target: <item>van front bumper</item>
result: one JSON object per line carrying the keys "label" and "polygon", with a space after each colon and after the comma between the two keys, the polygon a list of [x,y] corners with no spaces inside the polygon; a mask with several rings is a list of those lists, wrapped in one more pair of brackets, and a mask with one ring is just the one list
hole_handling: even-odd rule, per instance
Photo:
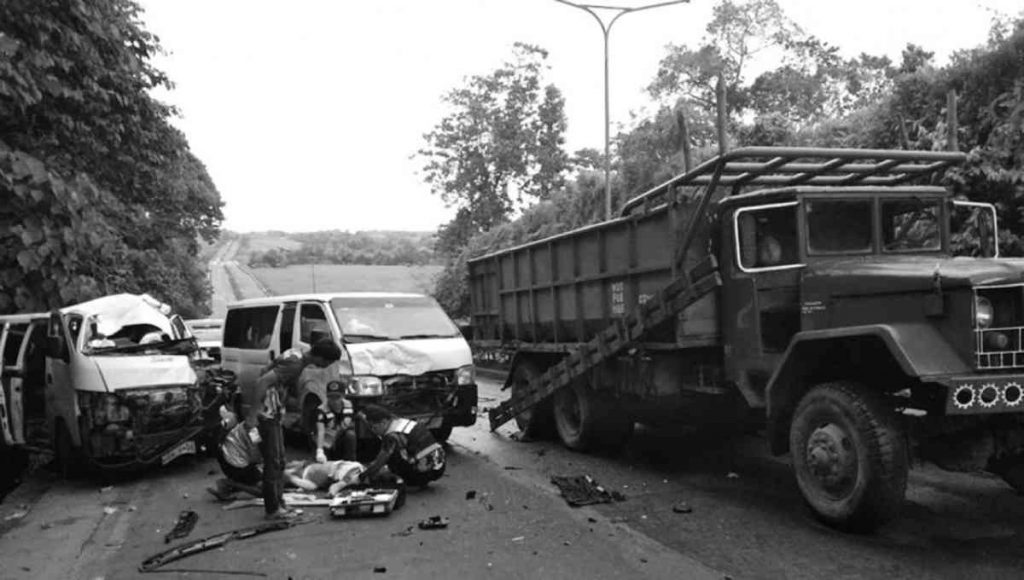
{"label": "van front bumper", "polygon": [[200,451],[198,437],[204,430],[203,425],[195,425],[185,429],[173,432],[139,436],[139,446],[134,454],[130,455],[117,454],[98,457],[94,456],[90,457],[90,464],[98,470],[110,472],[123,471],[131,471],[156,465],[162,465],[168,463],[179,455],[166,459],[171,454],[181,453],[182,446],[187,446],[188,442],[193,442],[192,451],[183,454],[198,454]]}

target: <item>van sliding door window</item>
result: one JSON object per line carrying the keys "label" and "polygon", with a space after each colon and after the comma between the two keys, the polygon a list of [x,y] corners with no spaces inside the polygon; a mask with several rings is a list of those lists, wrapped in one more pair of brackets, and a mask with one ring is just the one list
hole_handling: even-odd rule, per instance
{"label": "van sliding door window", "polygon": [[278,311],[278,306],[267,306],[232,310],[228,312],[223,337],[223,347],[228,348],[251,349],[269,349]]}

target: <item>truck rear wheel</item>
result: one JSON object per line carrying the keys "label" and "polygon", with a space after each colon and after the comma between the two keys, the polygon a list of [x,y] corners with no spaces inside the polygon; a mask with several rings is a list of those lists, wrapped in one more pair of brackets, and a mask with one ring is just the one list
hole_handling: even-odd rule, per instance
{"label": "truck rear wheel", "polygon": [[[519,429],[523,434],[532,439],[546,439],[552,437],[554,433],[554,424],[551,399],[549,398],[515,416],[515,421]],[[512,394],[513,398],[517,397],[528,388],[530,382],[541,375],[542,371],[535,361],[527,358],[518,362],[512,372]]]}
{"label": "truck rear wheel", "polygon": [[622,413],[611,400],[597,393],[582,383],[578,382],[556,392],[553,397],[555,423],[560,438],[565,446],[573,450],[584,451],[598,447],[611,448],[620,446],[625,443],[632,434],[634,424],[630,416]]}
{"label": "truck rear wheel", "polygon": [[829,525],[852,531],[868,531],[895,517],[904,501],[908,475],[908,455],[902,432],[897,423],[895,415],[878,394],[857,383],[842,381],[816,385],[802,398],[795,411],[790,429],[790,446],[797,482],[806,502],[820,520]]}

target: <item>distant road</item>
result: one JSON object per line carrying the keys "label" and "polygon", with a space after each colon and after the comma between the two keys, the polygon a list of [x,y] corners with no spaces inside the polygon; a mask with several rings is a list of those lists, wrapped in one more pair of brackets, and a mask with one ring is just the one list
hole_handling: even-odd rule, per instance
{"label": "distant road", "polygon": [[270,293],[248,270],[234,259],[239,249],[239,240],[229,240],[219,248],[209,263],[210,278],[213,291],[211,302],[212,318],[224,318],[227,304],[242,299],[266,296]]}

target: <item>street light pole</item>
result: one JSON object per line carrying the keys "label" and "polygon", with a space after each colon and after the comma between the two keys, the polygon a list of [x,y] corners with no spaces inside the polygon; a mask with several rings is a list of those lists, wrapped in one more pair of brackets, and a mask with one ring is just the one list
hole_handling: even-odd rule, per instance
{"label": "street light pole", "polygon": [[[612,26],[622,16],[626,14],[676,4],[686,3],[690,0],[673,0],[635,7],[610,6],[604,5],[579,3],[568,0],[554,0],[557,2],[586,11],[597,21],[603,33],[604,49],[604,124],[605,146],[604,160],[605,186],[605,209],[606,219],[611,219],[612,213],[610,173],[610,108],[609,85],[609,37]],[[595,10],[602,10],[611,11],[616,13],[606,25]]]}

